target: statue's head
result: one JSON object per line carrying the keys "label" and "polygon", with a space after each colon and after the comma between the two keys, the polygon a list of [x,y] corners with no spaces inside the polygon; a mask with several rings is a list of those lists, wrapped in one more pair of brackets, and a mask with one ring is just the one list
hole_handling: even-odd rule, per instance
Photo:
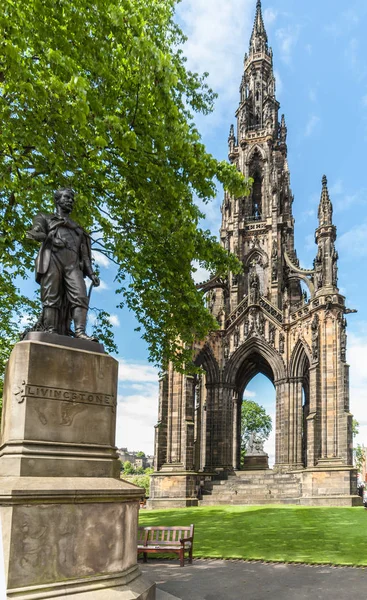
{"label": "statue's head", "polygon": [[64,211],[68,213],[72,211],[74,204],[74,199],[75,195],[73,190],[70,188],[61,188],[54,193],[54,197],[55,205],[60,207]]}

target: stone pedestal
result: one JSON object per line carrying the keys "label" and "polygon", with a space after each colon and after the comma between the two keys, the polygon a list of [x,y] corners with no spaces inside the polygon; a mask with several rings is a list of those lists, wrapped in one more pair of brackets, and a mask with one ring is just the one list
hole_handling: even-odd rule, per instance
{"label": "stone pedestal", "polygon": [[308,469],[303,472],[303,477],[302,486],[303,494],[299,504],[305,505],[318,506],[361,506],[363,503],[362,499],[357,492],[357,470],[352,467],[331,466],[322,468],[321,466],[318,468]]}
{"label": "stone pedestal", "polygon": [[6,372],[0,455],[0,504],[8,598],[36,600],[44,598],[65,598],[79,600],[109,600],[112,596],[118,600],[155,600],[155,585],[142,579],[137,563],[137,527],[139,502],[142,490],[119,479],[119,466],[115,445],[115,431],[117,388],[117,362],[90,342],[88,349],[58,345],[59,336],[43,334],[42,341],[22,341],[14,347]]}
{"label": "stone pedestal", "polygon": [[190,506],[198,506],[198,495],[201,476],[197,473],[184,471],[170,471],[162,469],[162,471],[151,474],[150,493],[150,498],[147,503],[147,508],[151,509],[166,508],[174,508],[172,507],[182,508]]}
{"label": "stone pedestal", "polygon": [[269,458],[267,454],[259,454],[255,455],[245,455],[243,465],[243,470],[260,470],[269,469]]}

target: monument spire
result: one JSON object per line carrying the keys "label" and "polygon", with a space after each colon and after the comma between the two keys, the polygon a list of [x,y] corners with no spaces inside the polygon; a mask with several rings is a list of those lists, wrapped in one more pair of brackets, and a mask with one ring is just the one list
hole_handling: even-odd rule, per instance
{"label": "monument spire", "polygon": [[319,224],[320,227],[324,225],[332,225],[332,221],[333,209],[329,194],[326,175],[324,175],[322,179],[322,190],[318,212]]}
{"label": "monument spire", "polygon": [[315,236],[315,240],[318,246],[318,251],[314,264],[315,274],[314,278],[315,286],[315,291],[321,293],[326,289],[333,291],[337,288],[338,274],[338,254],[335,248],[336,233],[336,229],[332,221],[333,209],[329,194],[326,175],[322,179],[322,189],[320,202],[318,212],[319,226],[316,231]]}
{"label": "monument spire", "polygon": [[261,0],[257,0],[255,19],[251,37],[250,42],[250,53],[268,52],[268,39],[264,23],[262,12]]}

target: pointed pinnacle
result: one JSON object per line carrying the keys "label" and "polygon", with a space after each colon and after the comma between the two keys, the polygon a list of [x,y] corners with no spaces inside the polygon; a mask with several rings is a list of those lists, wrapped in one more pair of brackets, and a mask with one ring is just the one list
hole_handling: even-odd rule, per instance
{"label": "pointed pinnacle", "polygon": [[322,178],[322,189],[319,207],[318,213],[319,221],[320,219],[320,224],[325,225],[332,225],[332,219],[333,209],[331,201],[329,195],[327,184],[327,178],[325,174]]}
{"label": "pointed pinnacle", "polygon": [[261,0],[257,0],[256,8],[256,12],[254,22],[252,34],[250,42],[250,48],[253,43],[255,38],[259,36],[263,37],[267,44],[268,40],[263,19],[262,11]]}

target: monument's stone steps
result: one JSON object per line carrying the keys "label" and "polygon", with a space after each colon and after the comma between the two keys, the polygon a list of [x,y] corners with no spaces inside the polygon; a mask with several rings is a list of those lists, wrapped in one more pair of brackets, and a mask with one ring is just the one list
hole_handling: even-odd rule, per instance
{"label": "monument's stone steps", "polygon": [[205,490],[200,505],[215,505],[226,504],[247,505],[276,503],[280,504],[291,503],[298,504],[302,492],[301,485],[301,476],[295,473],[278,473],[271,470],[257,471],[246,472],[241,471],[229,476],[227,480],[215,480],[206,484]]}

